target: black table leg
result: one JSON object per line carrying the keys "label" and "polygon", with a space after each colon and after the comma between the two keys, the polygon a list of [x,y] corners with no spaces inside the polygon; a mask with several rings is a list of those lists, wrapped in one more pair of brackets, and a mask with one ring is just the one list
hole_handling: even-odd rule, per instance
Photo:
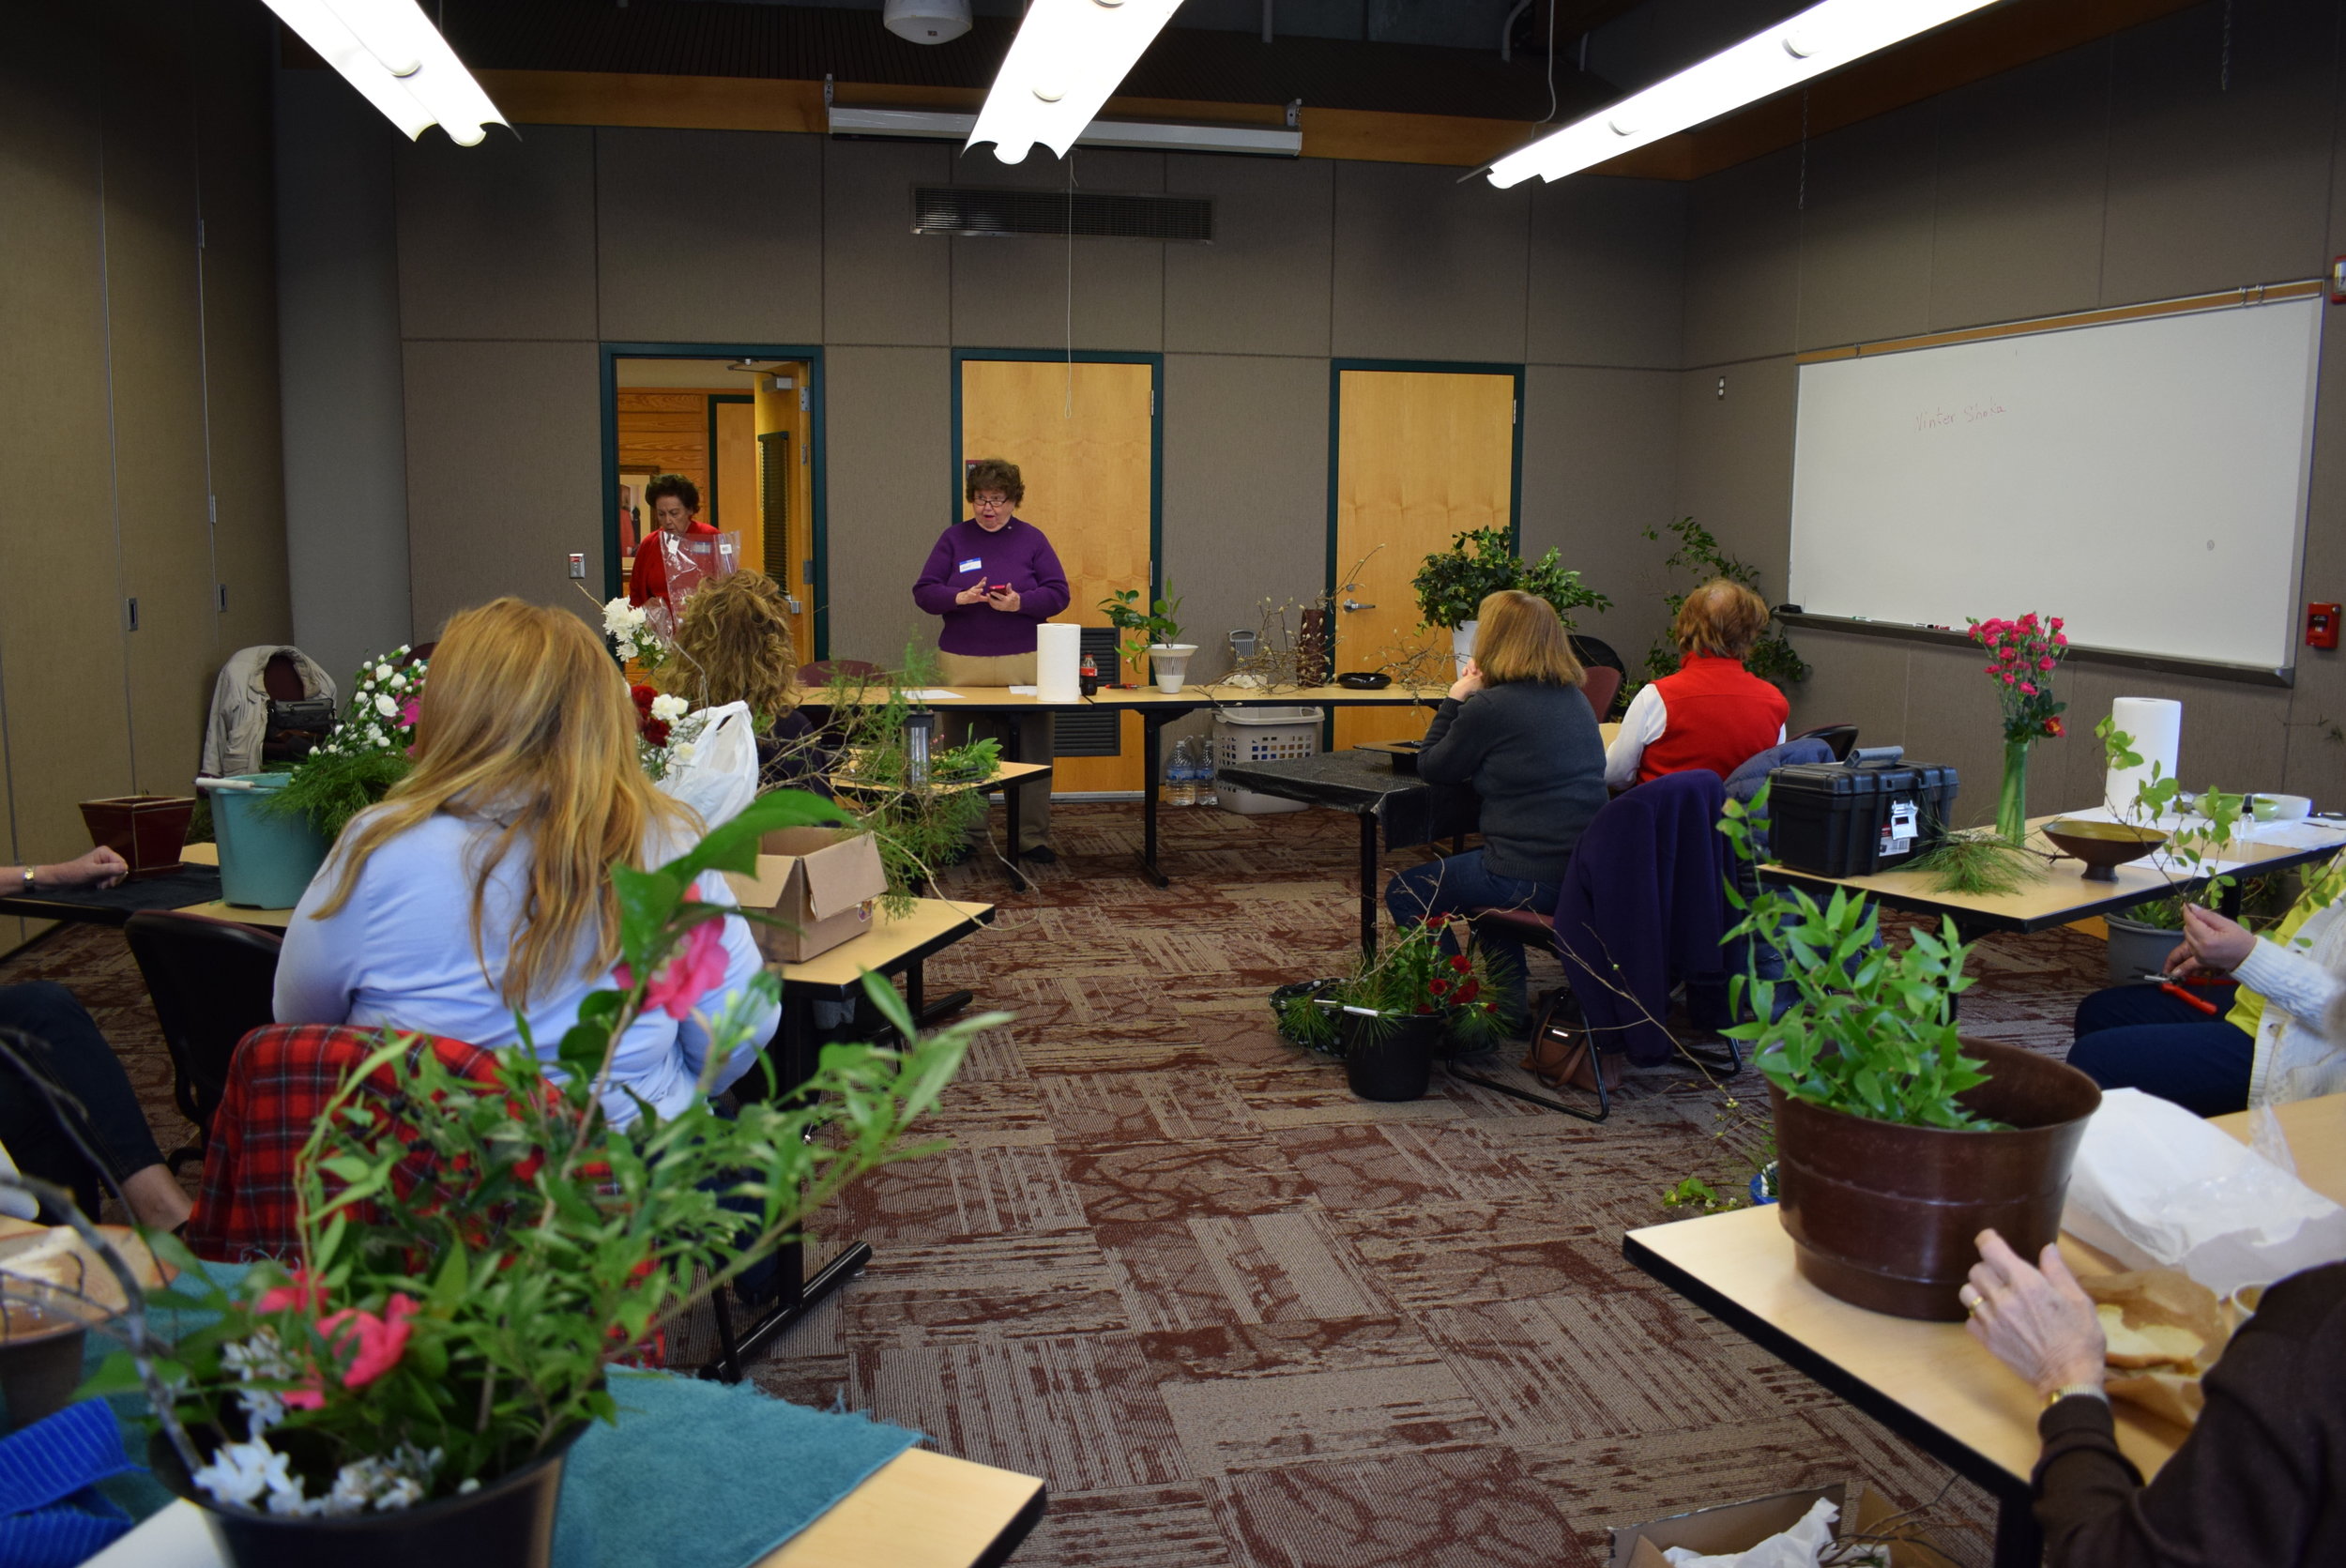
{"label": "black table leg", "polygon": [[1189,710],[1185,709],[1147,708],[1142,710],[1144,732],[1144,851],[1142,859],[1143,875],[1157,888],[1166,888],[1170,883],[1159,865],[1159,820],[1162,729],[1167,721]]}
{"label": "black table leg", "polygon": [[1379,820],[1374,814],[1364,812],[1360,814],[1361,943],[1364,958],[1373,961],[1376,955],[1379,904],[1379,890],[1377,885]]}
{"label": "black table leg", "polygon": [[2005,1494],[2000,1500],[1993,1554],[1994,1568],[2041,1568],[2044,1544],[2041,1529],[2034,1515],[2031,1498],[2026,1494]]}
{"label": "black table leg", "polygon": [[925,1000],[924,966],[916,960],[906,970],[906,1008],[918,1026],[926,1028],[965,1010],[974,999],[974,991],[959,990],[948,993],[932,1003]]}

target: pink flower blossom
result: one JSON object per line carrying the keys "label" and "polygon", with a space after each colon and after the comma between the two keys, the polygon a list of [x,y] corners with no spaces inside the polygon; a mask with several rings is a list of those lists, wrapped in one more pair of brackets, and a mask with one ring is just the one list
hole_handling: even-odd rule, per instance
{"label": "pink flower blossom", "polygon": [[2038,688],[2031,681],[2021,681],[2018,683],[2019,692],[2029,695],[2038,694]]}
{"label": "pink flower blossom", "polygon": [[292,1271],[290,1283],[266,1290],[256,1302],[259,1312],[309,1311],[323,1306],[326,1293],[324,1285],[305,1270],[297,1269]]}
{"label": "pink flower blossom", "polygon": [[400,707],[399,715],[401,723],[404,727],[413,728],[417,723],[419,710],[419,696],[410,695]]}
{"label": "pink flower blossom", "polygon": [[317,1410],[324,1407],[324,1395],[323,1391],[314,1385],[284,1391],[278,1397],[288,1409]]}
{"label": "pink flower blossom", "polygon": [[2068,641],[2064,634],[2056,633],[2052,640],[2055,647],[2066,647]]}
{"label": "pink flower blossom", "polygon": [[2037,662],[2037,668],[2041,671],[2051,671],[2055,666],[2055,660],[2049,656],[2040,657]]}
{"label": "pink flower blossom", "polygon": [[[706,920],[693,926],[680,948],[647,987],[646,1007],[665,1010],[673,1019],[686,1019],[701,997],[723,982],[726,967],[721,919]],[[623,963],[617,969],[617,978],[623,987],[632,988],[634,982],[631,967]],[[687,890],[686,900],[697,899],[697,891]]]}
{"label": "pink flower blossom", "polygon": [[345,1387],[358,1388],[376,1379],[395,1367],[413,1331],[408,1321],[419,1310],[419,1302],[403,1293],[393,1293],[382,1316],[348,1308],[320,1320],[319,1331],[338,1351],[355,1346],[357,1350],[342,1379]]}
{"label": "pink flower blossom", "polygon": [[2008,686],[2015,683],[2017,677],[2013,672],[2005,669],[2002,674],[2003,682]]}

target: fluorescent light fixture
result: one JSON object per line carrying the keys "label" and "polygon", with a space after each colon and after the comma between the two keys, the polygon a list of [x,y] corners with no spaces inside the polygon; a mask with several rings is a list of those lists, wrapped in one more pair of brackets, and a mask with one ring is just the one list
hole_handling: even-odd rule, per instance
{"label": "fluorescent light fixture", "polygon": [[1505,189],[1535,175],[1551,181],[1607,160],[1779,92],[1980,8],[1993,0],[1827,0],[1652,86],[1575,122],[1494,162],[1487,176],[1493,185]]}
{"label": "fluorescent light fixture", "polygon": [[[1129,121],[1095,119],[1080,132],[1075,145],[1088,147],[1114,147],[1300,157],[1301,129],[1272,126]],[[962,141],[970,135],[978,117],[967,113],[834,105],[828,110],[828,129],[831,134]]]}
{"label": "fluorescent light fixture", "polygon": [[266,0],[271,10],[412,140],[436,122],[456,144],[468,146],[481,144],[487,125],[508,123],[414,0]]}
{"label": "fluorescent light fixture", "polygon": [[992,143],[999,162],[1021,163],[1037,142],[1063,158],[1175,11],[1181,0],[1033,0],[965,145]]}

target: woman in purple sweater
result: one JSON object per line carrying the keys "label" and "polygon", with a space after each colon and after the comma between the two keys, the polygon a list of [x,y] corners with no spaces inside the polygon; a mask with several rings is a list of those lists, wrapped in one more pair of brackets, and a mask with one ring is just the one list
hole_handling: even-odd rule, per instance
{"label": "woman in purple sweater", "polygon": [[[942,533],[913,587],[918,607],[943,619],[939,638],[940,677],[951,687],[1032,685],[1037,681],[1037,626],[1069,607],[1071,593],[1064,571],[1044,532],[1013,513],[1025,495],[1019,468],[1001,459],[982,459],[967,465],[965,491],[973,514]],[[1047,764],[1053,753],[1053,717],[1047,712],[961,715],[948,708],[944,714],[946,744],[959,745],[975,736],[1009,742],[1014,727],[1016,760]],[[1047,844],[1048,799],[1031,797],[1023,814],[1019,858],[1045,862],[1057,860]]]}

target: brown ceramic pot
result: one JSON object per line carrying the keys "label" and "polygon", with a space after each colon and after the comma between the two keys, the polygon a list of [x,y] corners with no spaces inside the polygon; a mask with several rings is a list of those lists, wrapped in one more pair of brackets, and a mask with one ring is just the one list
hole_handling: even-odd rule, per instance
{"label": "brown ceramic pot", "polygon": [[1985,1062],[1989,1080],[1961,1096],[1967,1108],[2010,1126],[2010,1132],[1954,1131],[1906,1126],[1856,1117],[1790,1098],[1770,1084],[1779,1155],[1780,1216],[1795,1244],[1800,1273],[1827,1293],[1862,1307],[1905,1317],[1960,1321],[1966,1315],[1957,1295],[1977,1256],[1974,1237],[1993,1227],[2024,1257],[2056,1239],[2073,1157],[2101,1091],[2081,1071],[2018,1047],[1965,1038],[1963,1049]]}
{"label": "brown ceramic pot", "polygon": [[196,802],[193,797],[134,796],[80,802],[80,807],[94,845],[112,848],[128,862],[129,878],[135,880],[172,875],[181,869],[185,835]]}

